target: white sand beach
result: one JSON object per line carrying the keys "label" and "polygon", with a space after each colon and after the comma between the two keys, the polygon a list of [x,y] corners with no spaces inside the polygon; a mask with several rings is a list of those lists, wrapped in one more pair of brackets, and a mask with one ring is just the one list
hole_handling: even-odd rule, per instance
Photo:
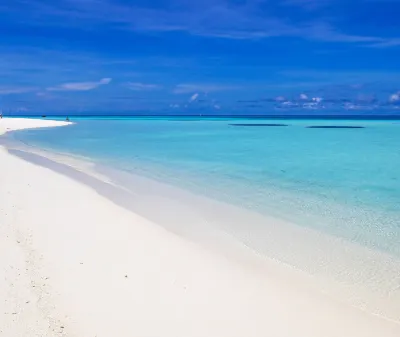
{"label": "white sand beach", "polygon": [[[45,337],[49,336],[94,337],[160,337],[255,337],[259,336],[286,337],[400,337],[400,324],[360,310],[340,302],[316,290],[304,275],[267,259],[262,263],[246,264],[247,259],[238,259],[224,255],[169,232],[152,222],[116,205],[89,187],[61,174],[25,161],[9,154],[4,147],[0,147],[0,337]],[[62,126],[68,123],[46,120],[10,119],[4,118],[0,122],[0,133],[27,128]]]}
{"label": "white sand beach", "polygon": [[13,131],[27,129],[49,127],[66,126],[73,123],[61,121],[50,120],[42,119],[37,119],[15,118],[4,118],[0,120],[0,136],[8,131]]}

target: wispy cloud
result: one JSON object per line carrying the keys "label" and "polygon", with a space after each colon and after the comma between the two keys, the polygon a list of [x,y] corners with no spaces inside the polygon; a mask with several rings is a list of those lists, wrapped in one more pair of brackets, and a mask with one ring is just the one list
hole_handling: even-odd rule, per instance
{"label": "wispy cloud", "polygon": [[374,41],[374,43],[370,44],[369,47],[376,48],[382,48],[395,47],[400,46],[400,38],[394,38],[390,39],[381,39],[378,41]]}
{"label": "wispy cloud", "polygon": [[[352,34],[334,26],[325,19],[323,25],[318,20],[318,16],[312,17],[298,17],[286,11],[284,15],[272,14],[276,12],[276,8],[289,5],[317,9],[335,0],[286,0],[279,4],[269,1],[254,0],[250,1],[214,0],[206,0],[200,3],[188,1],[174,0],[164,1],[157,6],[141,4],[124,3],[119,1],[109,0],[62,0],[55,2],[31,1],[15,0],[13,5],[3,9],[14,16],[22,15],[19,10],[23,2],[25,9],[23,20],[33,24],[72,26],[82,29],[94,25],[108,25],[108,28],[130,30],[137,32],[147,32],[152,31],[163,32],[180,31],[187,32],[193,35],[216,37],[228,39],[257,39],[283,36],[310,39],[329,42],[356,43],[384,47],[391,47],[400,45],[397,38]],[[38,17],[43,18],[38,22]]]}
{"label": "wispy cloud", "polygon": [[223,91],[227,91],[240,89],[240,87],[236,86],[223,85],[215,84],[177,84],[173,90],[173,93],[178,94],[186,94],[200,92],[207,93],[212,92]]}
{"label": "wispy cloud", "polygon": [[0,95],[5,95],[20,94],[32,92],[36,90],[38,89],[34,87],[26,87],[20,86],[22,87],[16,86],[0,86]]}
{"label": "wispy cloud", "polygon": [[110,78],[104,78],[100,80],[92,82],[74,82],[66,83],[53,87],[48,87],[47,90],[50,91],[86,91],[94,89],[100,87],[98,86],[106,85],[110,83],[112,79]]}
{"label": "wispy cloud", "polygon": [[353,43],[368,43],[366,44],[382,43],[387,40],[378,37],[357,35],[348,34],[335,30],[332,26],[325,22],[314,22],[304,27],[300,27],[298,33],[303,34],[305,38],[323,41],[330,42]]}
{"label": "wispy cloud", "polygon": [[391,95],[389,98],[389,102],[394,103],[400,102],[400,91],[396,93]]}
{"label": "wispy cloud", "polygon": [[[0,92],[2,106],[20,106],[22,100],[31,110],[52,109],[69,110],[82,108],[96,110],[112,106],[116,112],[119,108],[129,110],[135,105],[141,109],[167,107],[171,104],[187,105],[194,109],[222,105],[226,110],[231,102],[259,97],[257,104],[265,104],[263,98],[284,95],[289,102],[295,100],[304,105],[314,97],[325,97],[324,104],[341,97],[355,102],[358,94],[376,94],[379,100],[394,108],[398,103],[389,104],[389,97],[399,90],[399,73],[396,69],[400,43],[400,36],[395,14],[400,5],[398,0],[360,0],[354,1],[334,0],[205,0],[198,2],[187,0],[136,1],[132,0],[9,0],[0,4],[0,19],[9,34],[0,45]],[[110,86],[109,90],[94,90],[112,81],[102,76],[111,77],[120,84]],[[187,101],[196,94],[200,96],[191,104]],[[218,99],[218,103],[211,103],[211,97]],[[324,51],[325,55],[317,55],[317,50]],[[363,88],[350,88],[361,83]],[[377,17],[369,15],[377,9]],[[359,51],[358,46],[369,47]],[[299,98],[302,93],[309,98]]]}
{"label": "wispy cloud", "polygon": [[136,91],[149,91],[158,90],[162,89],[162,86],[157,84],[153,84],[137,82],[130,82],[125,85],[130,89]]}
{"label": "wispy cloud", "polygon": [[200,94],[196,93],[194,94],[189,98],[189,102],[193,102],[197,100],[199,96],[199,95]]}
{"label": "wispy cloud", "polygon": [[284,0],[283,3],[285,5],[292,6],[296,6],[309,10],[315,10],[325,6],[335,1],[333,0]]}

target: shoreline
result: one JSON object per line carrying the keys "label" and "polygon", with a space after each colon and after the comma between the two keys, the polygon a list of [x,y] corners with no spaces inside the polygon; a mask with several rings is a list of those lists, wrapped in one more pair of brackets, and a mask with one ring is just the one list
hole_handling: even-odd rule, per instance
{"label": "shoreline", "polygon": [[[380,318],[339,302],[310,287],[295,271],[288,271],[272,261],[267,261],[261,269],[256,262],[254,268],[245,267],[242,261],[233,260],[167,231],[156,223],[148,220],[111,202],[93,189],[69,177],[18,158],[1,149],[0,156],[3,173],[0,192],[2,212],[0,224],[5,224],[1,230],[5,233],[7,252],[12,251],[0,265],[10,277],[3,289],[19,288],[17,293],[10,291],[7,295],[8,303],[14,303],[20,310],[5,317],[9,328],[22,329],[18,322],[30,322],[30,331],[8,330],[6,336],[52,336],[53,330],[64,336],[130,336],[134,335],[147,336],[263,336],[267,335],[280,336],[399,336],[400,325]],[[28,301],[17,294],[25,294],[28,287],[30,295],[47,299],[36,301],[39,305],[28,315],[23,304]],[[19,264],[20,275],[15,283],[9,267]],[[51,328],[47,334],[38,334],[48,323]],[[43,321],[41,327],[32,321],[40,317]],[[53,317],[53,321],[48,322],[48,316]],[[36,289],[32,293],[32,284]]]}
{"label": "shoreline", "polygon": [[[400,261],[394,256],[308,228],[277,218],[265,216],[233,205],[207,198],[173,186],[138,175],[103,168],[80,159],[71,160],[68,156],[35,149],[23,148],[23,150],[9,150],[10,154],[36,165],[49,169],[93,189],[113,203],[148,220],[172,233],[235,261],[241,260],[245,267],[257,264],[258,268],[264,268],[265,261],[297,274],[299,283],[301,278],[314,288],[348,305],[353,306],[371,314],[400,323],[400,293],[397,284],[400,267]],[[153,212],[156,205],[158,212]]]}
{"label": "shoreline", "polygon": [[47,119],[39,119],[17,118],[11,118],[3,117],[0,121],[0,136],[5,134],[10,131],[14,131],[28,129],[65,126],[72,125],[72,122],[60,121],[53,120]]}

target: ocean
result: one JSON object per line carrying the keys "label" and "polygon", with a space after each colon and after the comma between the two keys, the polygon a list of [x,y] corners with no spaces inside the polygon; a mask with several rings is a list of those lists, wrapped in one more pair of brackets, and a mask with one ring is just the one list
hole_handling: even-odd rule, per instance
{"label": "ocean", "polygon": [[[259,215],[256,225],[245,216],[223,221],[222,229],[257,252],[321,277],[331,277],[346,286],[364,283],[376,290],[377,298],[399,298],[400,278],[400,185],[400,120],[356,120],[197,118],[142,118],[70,118],[77,123],[69,127],[27,130],[13,133],[11,138],[28,146],[86,159],[100,167],[162,183],[203,198]],[[263,231],[263,217],[293,224],[296,231],[287,232],[284,224]],[[134,183],[120,187],[135,189]],[[308,257],[301,260],[303,247]],[[157,213],[157,205],[153,202],[152,209]]]}

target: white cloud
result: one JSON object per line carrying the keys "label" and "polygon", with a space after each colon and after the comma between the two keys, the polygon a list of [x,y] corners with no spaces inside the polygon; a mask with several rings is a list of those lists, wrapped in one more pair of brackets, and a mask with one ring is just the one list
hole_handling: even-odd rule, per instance
{"label": "white cloud", "polygon": [[180,108],[180,105],[178,104],[172,104],[171,103],[170,108]]}
{"label": "white cloud", "polygon": [[220,110],[221,108],[221,106],[216,104],[215,106],[214,104],[214,109]]}
{"label": "white cloud", "polygon": [[222,91],[226,91],[239,89],[239,87],[233,86],[214,84],[179,84],[173,89],[173,93],[178,94],[185,94],[199,92],[205,92],[203,93]]}
{"label": "white cloud", "polygon": [[113,80],[110,78],[104,78],[102,79],[98,82],[102,85],[108,84]]}
{"label": "white cloud", "polygon": [[283,106],[291,107],[298,106],[298,104],[290,101],[286,101],[282,103],[282,107]]}
{"label": "white cloud", "polygon": [[286,101],[286,98],[282,96],[279,96],[275,98],[275,101],[280,102]]}
{"label": "white cloud", "polygon": [[145,91],[158,90],[162,88],[160,85],[154,84],[148,84],[137,82],[128,82],[127,85],[129,89],[137,91]]}
{"label": "white cloud", "polygon": [[389,99],[390,102],[396,102],[400,101],[400,92],[399,92],[395,94],[392,94]]}
{"label": "white cloud", "polygon": [[323,98],[319,97],[315,97],[311,99],[313,100],[312,101],[316,102],[317,103],[321,103],[323,100]]}
{"label": "white cloud", "polygon": [[308,100],[308,96],[305,94],[300,94],[300,97],[298,97],[302,100]]}
{"label": "white cloud", "polygon": [[[78,27],[89,24],[94,27],[103,27],[108,24],[116,25],[121,29],[132,31],[153,31],[160,32],[185,31],[195,35],[210,36],[235,39],[248,39],[287,36],[331,42],[340,42],[372,44],[381,47],[399,46],[400,42],[398,38],[388,38],[376,36],[358,35],[352,35],[343,31],[343,27],[331,27],[326,21],[322,24],[314,18],[300,21],[274,14],[274,1],[248,1],[244,7],[243,1],[206,1],[204,6],[195,1],[186,1],[184,6],[169,6],[168,9],[151,6],[145,2],[141,4],[126,3],[122,1],[80,0],[70,0],[58,1],[50,1],[36,0],[24,2],[30,9],[21,13],[21,1],[10,1],[4,10],[10,19],[16,22],[23,20],[27,25],[31,23],[42,25],[69,27]],[[304,9],[318,9],[333,0],[281,0],[280,3],[285,4],[297,5]],[[39,23],[37,19],[39,14],[42,19]]]}
{"label": "white cloud", "polygon": [[200,94],[196,93],[194,94],[190,97],[189,102],[193,102],[197,100],[199,96],[199,95]]}
{"label": "white cloud", "polygon": [[112,80],[111,78],[104,78],[98,81],[88,82],[75,82],[65,83],[54,87],[50,87],[46,89],[49,91],[86,91],[94,89],[100,86],[109,84]]}
{"label": "white cloud", "polygon": [[48,94],[44,92],[39,91],[41,92],[37,92],[36,95],[36,96],[40,97],[44,97]]}
{"label": "white cloud", "polygon": [[0,86],[0,95],[6,95],[19,94],[31,92],[37,90],[37,88],[31,87],[27,87],[9,86]]}

